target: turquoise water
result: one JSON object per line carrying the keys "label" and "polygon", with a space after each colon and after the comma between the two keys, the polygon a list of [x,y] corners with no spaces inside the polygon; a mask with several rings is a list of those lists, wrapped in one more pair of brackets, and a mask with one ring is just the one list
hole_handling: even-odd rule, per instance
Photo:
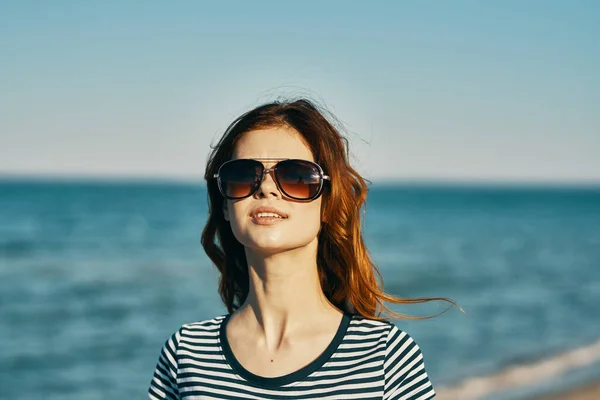
{"label": "turquoise water", "polygon": [[[182,184],[4,181],[0,187],[0,397],[14,399],[74,399],[135,398],[144,397],[164,340],[183,323],[226,313],[216,291],[217,274],[198,243],[207,211],[206,191],[200,186]],[[366,241],[384,277],[386,291],[402,296],[441,296],[455,299],[468,315],[454,309],[440,317],[425,321],[399,321],[398,326],[410,333],[421,346],[432,381],[436,387],[457,385],[472,376],[491,375],[523,363],[532,363],[600,340],[600,188],[560,189],[492,187],[374,186],[370,192],[364,226]],[[531,381],[536,389],[563,386],[581,379],[600,378],[600,369],[597,363],[579,370],[570,370],[552,383]],[[427,315],[441,311],[446,307],[440,303],[394,309],[414,315]],[[528,398],[528,388],[498,393],[497,398]]]}

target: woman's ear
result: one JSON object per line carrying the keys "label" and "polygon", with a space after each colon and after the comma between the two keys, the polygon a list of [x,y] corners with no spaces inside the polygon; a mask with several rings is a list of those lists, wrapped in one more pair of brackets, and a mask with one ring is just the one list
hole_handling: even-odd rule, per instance
{"label": "woman's ear", "polygon": [[228,209],[227,205],[227,201],[225,200],[224,199],[222,209],[224,218],[226,221],[230,221]]}

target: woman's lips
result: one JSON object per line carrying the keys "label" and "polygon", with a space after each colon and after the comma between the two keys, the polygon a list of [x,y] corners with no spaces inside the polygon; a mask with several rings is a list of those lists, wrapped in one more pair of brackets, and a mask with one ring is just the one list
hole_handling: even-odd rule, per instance
{"label": "woman's lips", "polygon": [[275,207],[269,206],[259,206],[250,213],[250,217],[253,223],[260,225],[271,225],[276,224],[288,218],[288,214]]}
{"label": "woman's lips", "polygon": [[259,225],[271,225],[279,223],[285,220],[287,218],[283,218],[278,216],[269,215],[265,216],[256,215],[251,217],[252,222]]}

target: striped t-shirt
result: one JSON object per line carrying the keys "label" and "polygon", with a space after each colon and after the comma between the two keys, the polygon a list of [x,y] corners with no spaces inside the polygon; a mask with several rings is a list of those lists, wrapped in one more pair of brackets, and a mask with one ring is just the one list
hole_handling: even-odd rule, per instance
{"label": "striped t-shirt", "polygon": [[412,338],[391,323],[367,319],[357,315],[345,314],[334,338],[322,354],[308,365],[293,373],[279,377],[269,378],[257,376],[244,368],[236,359],[228,343],[225,330],[230,315],[184,325],[165,342],[149,390],[149,398],[154,399],[203,399],[233,399],[237,400],[260,399],[388,399],[424,400],[433,398],[435,394],[425,369],[422,355],[419,348]]}

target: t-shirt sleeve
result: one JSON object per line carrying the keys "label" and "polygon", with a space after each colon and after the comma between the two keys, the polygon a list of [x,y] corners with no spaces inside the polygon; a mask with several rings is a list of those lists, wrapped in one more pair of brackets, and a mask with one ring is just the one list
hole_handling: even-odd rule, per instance
{"label": "t-shirt sleeve", "polygon": [[159,358],[148,392],[149,398],[153,400],[180,400],[177,382],[177,350],[180,338],[180,330],[172,335],[165,343],[161,351]]}
{"label": "t-shirt sleeve", "polygon": [[427,374],[425,368],[422,354],[419,347],[409,335],[392,325],[387,338],[384,366],[385,383],[383,400],[425,400],[435,397],[435,392]]}

